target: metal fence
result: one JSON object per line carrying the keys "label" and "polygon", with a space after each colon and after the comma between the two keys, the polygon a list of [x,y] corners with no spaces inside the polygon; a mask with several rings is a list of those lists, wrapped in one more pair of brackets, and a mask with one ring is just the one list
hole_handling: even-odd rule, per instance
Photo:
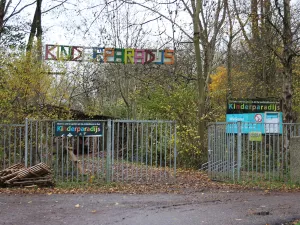
{"label": "metal fence", "polygon": [[[217,123],[209,125],[208,130],[208,151],[209,159],[206,165],[209,175],[212,179],[224,181],[228,180],[235,181],[271,181],[290,182],[290,162],[289,143],[291,136],[300,136],[300,124],[286,124],[248,123],[236,122],[238,123]],[[261,136],[256,140],[251,138],[250,130],[260,130]]]}
{"label": "metal fence", "polygon": [[174,121],[144,121],[122,120],[110,120],[96,121],[102,123],[102,135],[89,137],[81,136],[55,136],[55,121],[51,120],[26,120],[25,125],[6,125],[0,126],[1,143],[0,144],[0,169],[6,168],[11,165],[17,163],[23,163],[29,167],[41,162],[48,164],[52,169],[56,181],[83,182],[94,182],[98,181],[117,182],[140,182],[142,183],[164,181],[170,181],[174,179],[176,174],[176,125]]}
{"label": "metal fence", "polygon": [[0,168],[4,169],[12,165],[13,164],[24,162],[25,154],[24,150],[25,148],[24,133],[25,135],[25,125],[16,125],[18,124],[7,125],[1,124],[0,127]]}

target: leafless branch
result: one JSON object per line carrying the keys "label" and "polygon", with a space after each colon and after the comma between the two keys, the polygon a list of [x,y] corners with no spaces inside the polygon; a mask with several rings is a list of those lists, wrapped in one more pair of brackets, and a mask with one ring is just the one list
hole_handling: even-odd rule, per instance
{"label": "leafless branch", "polygon": [[182,30],[182,27],[171,19],[166,16],[163,14],[154,9],[147,6],[134,1],[132,1],[122,0],[122,2],[133,5],[137,5],[146,9],[150,10],[150,11],[155,13],[159,15],[175,25],[190,39],[192,40],[193,39],[191,35],[187,33],[183,28]]}
{"label": "leafless branch", "polygon": [[188,12],[193,19],[193,13],[192,12],[184,0],[181,0],[185,7]]}
{"label": "leafless branch", "polygon": [[273,46],[268,43],[267,44],[268,48],[271,49],[271,50],[275,55],[281,62],[284,62],[284,59],[277,50],[273,48]]}
{"label": "leafless branch", "polygon": [[140,25],[141,26],[153,21],[154,21],[162,17],[163,16],[159,16],[155,18],[144,22],[142,23],[137,24],[133,24],[129,25],[129,27],[137,25]]}
{"label": "leafless branch", "polygon": [[54,6],[51,8],[41,13],[43,14],[48,12],[62,5],[68,1],[69,0],[65,0],[63,1],[59,4],[58,4],[55,6]]}
{"label": "leafless branch", "polygon": [[249,19],[249,18],[248,16],[247,20],[245,24],[244,25],[239,15],[236,4],[235,0],[233,0],[233,2],[234,8],[236,12],[236,16],[239,23],[244,37],[247,43],[250,45],[250,41],[245,30],[245,25],[248,21]]}
{"label": "leafless branch", "polygon": [[84,35],[86,35],[86,34],[90,29],[91,27],[99,17],[102,13],[103,11],[106,7],[107,6],[104,6],[97,15],[97,17],[96,15],[93,21],[92,21],[88,28],[85,32]]}
{"label": "leafless branch", "polygon": [[278,0],[275,0],[275,6],[277,10],[279,15],[281,18],[282,19],[284,20],[284,17],[281,12]]}
{"label": "leafless branch", "polygon": [[293,31],[292,35],[295,35],[298,31],[300,27],[300,23],[298,23],[295,28],[294,33]]}
{"label": "leafless branch", "polygon": [[18,14],[23,10],[28,7],[36,3],[36,1],[33,2],[28,4],[24,6],[17,11],[16,10],[16,6],[13,12],[6,18],[5,19],[4,21],[7,22],[9,19],[17,14]]}
{"label": "leafless branch", "polygon": [[277,26],[267,17],[267,22],[273,27],[276,32],[281,38],[283,40],[284,39],[283,34]]}
{"label": "leafless branch", "polygon": [[12,0],[10,0],[7,4],[7,5],[4,11],[4,15],[6,15],[9,7],[12,2]]}

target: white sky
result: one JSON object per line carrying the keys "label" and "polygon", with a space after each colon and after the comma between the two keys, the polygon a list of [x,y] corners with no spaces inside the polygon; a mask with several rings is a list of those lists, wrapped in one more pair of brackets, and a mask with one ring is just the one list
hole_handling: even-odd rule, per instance
{"label": "white sky", "polygon": [[[103,1],[102,0],[69,0],[65,5],[68,10],[65,10],[61,7],[43,15],[42,20],[44,35],[44,44],[78,45],[95,47],[98,46],[112,46],[113,43],[107,37],[108,33],[112,33],[111,26],[100,15],[99,19],[95,22],[88,33],[84,32],[99,13],[102,6],[79,12],[79,9],[86,8]],[[145,34],[140,34],[140,42],[143,43],[145,48],[162,45],[161,36],[165,39],[168,35],[172,35],[171,23],[167,22],[157,25],[157,22],[153,21],[146,26]],[[130,7],[129,19],[129,23],[134,23],[137,14],[139,20],[143,21],[154,18],[154,15],[149,15],[144,11],[137,7]],[[26,21],[30,22],[32,21],[35,8],[35,4],[22,13],[22,18]],[[58,4],[61,0],[43,0],[43,10],[48,9]],[[191,21],[189,16],[185,13],[185,15],[181,14],[177,21],[179,23],[190,23]],[[137,33],[136,26],[134,30],[129,31],[129,35],[130,39],[135,40]],[[120,30],[123,42],[127,32],[125,28]],[[125,25],[124,17],[115,20],[121,22],[120,26]],[[179,39],[182,34],[177,28],[175,34]],[[161,11],[166,15],[168,15],[166,5]],[[106,28],[107,32],[100,35],[100,29]],[[21,4],[25,4],[34,0],[22,0]],[[300,0],[292,0],[292,4],[299,4]],[[161,35],[157,35],[165,29],[167,35]],[[191,27],[187,25],[187,32],[191,33]],[[75,6],[76,1],[79,1],[80,7]],[[142,0],[135,0],[138,2],[145,2]],[[14,4],[18,0],[13,0]],[[112,16],[112,12],[108,14]],[[183,38],[182,41],[186,41]]]}

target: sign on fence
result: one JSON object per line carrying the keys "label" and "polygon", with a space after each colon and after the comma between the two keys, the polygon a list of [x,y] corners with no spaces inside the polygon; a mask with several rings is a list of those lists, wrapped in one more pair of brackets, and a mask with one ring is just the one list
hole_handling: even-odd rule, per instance
{"label": "sign on fence", "polygon": [[102,123],[100,122],[90,121],[92,122],[84,121],[58,121],[56,122],[55,123],[55,136],[66,136],[70,137],[75,136],[102,136],[103,134]]}
{"label": "sign on fence", "polygon": [[253,141],[260,142],[262,141],[262,133],[260,132],[249,132],[249,141]]}
{"label": "sign on fence", "polygon": [[282,134],[282,114],[280,105],[280,101],[255,99],[249,100],[238,99],[236,100],[228,100],[227,107],[226,122],[230,123],[227,127],[227,133],[238,133],[238,125],[234,123],[241,122],[242,124],[241,129],[241,133],[246,134],[250,132],[261,132],[262,134],[269,133],[278,134]]}

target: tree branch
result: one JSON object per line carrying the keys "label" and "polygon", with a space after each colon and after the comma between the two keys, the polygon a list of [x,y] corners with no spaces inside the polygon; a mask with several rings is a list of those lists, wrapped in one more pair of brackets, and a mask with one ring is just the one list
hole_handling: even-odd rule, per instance
{"label": "tree branch", "polygon": [[[6,15],[9,7],[12,2],[12,0],[10,0],[7,4],[5,9],[4,10],[4,15]],[[3,3],[2,2],[2,4],[3,4]],[[5,4],[5,3],[4,2],[4,4]],[[5,5],[4,6],[5,8]]]}
{"label": "tree branch", "polygon": [[181,0],[188,12],[193,19],[193,13],[192,12],[184,0]]}
{"label": "tree branch", "polygon": [[36,3],[36,1],[33,2],[24,6],[16,12],[15,13],[15,9],[14,12],[10,14],[11,15],[7,17],[4,21],[6,22],[12,17],[17,14],[18,14],[23,10],[28,7]]}
{"label": "tree branch", "polygon": [[142,23],[136,24],[130,24],[129,27],[136,25],[140,25],[141,26],[153,21],[154,21],[162,17],[162,16],[159,15],[159,16],[153,19],[146,21]]}
{"label": "tree branch", "polygon": [[293,31],[295,32],[292,32],[293,37],[296,33],[297,33],[299,28],[300,28],[300,24],[299,22],[296,26],[295,30]]}
{"label": "tree branch", "polygon": [[[249,46],[251,45],[250,42],[250,41],[246,33],[245,28],[244,29],[245,24],[242,23],[244,22],[242,22],[240,17],[239,16],[239,15],[236,4],[235,0],[233,0],[233,3],[236,14],[237,19],[241,27],[242,32],[244,37],[246,41]],[[247,19],[248,22],[249,18],[249,16]]]}
{"label": "tree branch", "polygon": [[126,0],[122,0],[122,2],[133,5],[137,5],[146,9],[150,10],[152,12],[156,13],[170,22],[177,26],[189,39],[193,40],[192,36],[185,31],[180,25],[173,21],[171,20],[173,19],[168,18],[168,17],[152,8],[149,7],[141,4],[134,1],[131,2]]}
{"label": "tree branch", "polygon": [[42,14],[46,13],[62,5],[68,1],[69,0],[64,0],[64,1],[57,5],[52,7],[53,8],[51,8],[47,10],[42,12]]}

